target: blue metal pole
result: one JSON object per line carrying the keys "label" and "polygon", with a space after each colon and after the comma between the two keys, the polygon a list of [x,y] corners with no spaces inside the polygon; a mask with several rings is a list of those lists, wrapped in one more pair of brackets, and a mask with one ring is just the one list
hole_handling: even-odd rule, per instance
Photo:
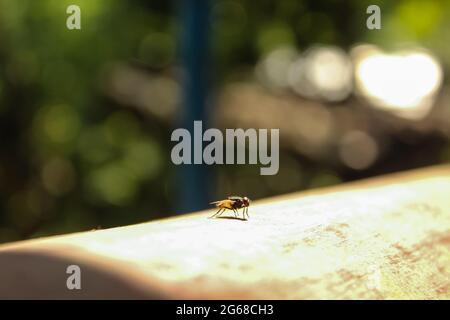
{"label": "blue metal pole", "polygon": [[[180,114],[180,126],[187,129],[191,132],[192,142],[191,148],[193,157],[194,148],[193,146],[194,134],[193,125],[195,120],[203,120],[203,131],[207,126],[207,118],[206,105],[208,89],[208,77],[209,43],[208,39],[209,35],[209,0],[183,0],[180,7],[181,25],[182,29],[180,42],[182,72],[183,102],[182,110]],[[193,164],[189,165],[180,165],[177,183],[179,196],[178,201],[178,211],[183,212],[189,212],[205,208],[208,204],[210,188],[210,181],[206,165],[202,164]]]}

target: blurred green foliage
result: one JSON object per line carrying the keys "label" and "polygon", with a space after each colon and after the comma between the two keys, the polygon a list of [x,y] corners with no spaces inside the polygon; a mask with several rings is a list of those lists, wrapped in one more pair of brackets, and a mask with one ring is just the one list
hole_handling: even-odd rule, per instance
{"label": "blurred green foliage", "polygon": [[[174,196],[173,167],[170,163],[170,126],[156,118],[148,117],[105,96],[99,88],[100,79],[109,65],[118,62],[135,64],[144,71],[159,74],[176,67],[179,26],[176,2],[155,1],[65,0],[0,0],[0,242],[9,241],[44,235],[128,224],[160,217],[170,212]],[[447,71],[450,64],[450,1],[376,1],[382,8],[382,30],[370,32],[365,26],[367,6],[373,1],[313,1],[283,0],[275,1],[226,0],[211,2],[211,40],[213,60],[212,76],[218,86],[229,80],[252,77],[251,67],[267,52],[281,45],[290,45],[304,50],[313,43],[333,44],[346,48],[360,41],[368,41],[392,48],[400,42],[414,41],[431,49],[443,62]],[[237,193],[259,188],[261,196],[333,184],[344,180],[339,174],[316,163],[298,162],[291,154],[284,154],[280,174],[262,183],[256,169],[243,168],[227,173],[228,179],[218,181],[224,192]],[[82,31],[71,31],[66,28],[66,7],[71,4],[80,5]]]}
{"label": "blurred green foliage", "polygon": [[[167,141],[158,136],[166,135],[168,128],[158,128],[158,124],[105,98],[99,90],[99,80],[105,67],[110,62],[139,60],[145,68],[158,70],[174,63],[175,53],[174,15],[169,5],[162,3],[91,0],[77,1],[46,0],[40,1],[16,1],[2,0],[0,4],[0,112],[1,121],[0,182],[0,242],[50,234],[132,223],[160,216],[169,210],[169,194],[167,180]],[[66,6],[75,3],[80,6],[82,31],[71,31],[66,28]]]}

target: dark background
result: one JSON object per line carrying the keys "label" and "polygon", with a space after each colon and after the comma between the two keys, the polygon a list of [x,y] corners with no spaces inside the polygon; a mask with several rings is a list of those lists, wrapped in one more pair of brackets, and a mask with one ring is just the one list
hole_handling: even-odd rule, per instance
{"label": "dark background", "polygon": [[[38,0],[0,1],[0,242],[136,223],[208,207],[207,203],[233,194],[246,195],[253,199],[340,183],[381,174],[449,162],[450,158],[450,113],[448,75],[450,64],[450,1],[306,1],[290,0],[268,1],[179,1]],[[213,128],[280,128],[280,172],[274,176],[260,176],[259,165],[177,167],[170,161],[171,133],[175,128],[189,124],[194,119],[203,120]],[[371,54],[400,62],[381,64],[375,70],[358,72],[358,62]],[[370,30],[366,27],[367,7],[375,3],[381,7],[381,30]],[[81,30],[68,30],[66,9],[71,3],[81,7]],[[393,84],[375,96],[365,85],[364,78]],[[423,66],[406,57],[416,53],[427,60]],[[386,55],[382,52],[397,54],[397,61]],[[433,88],[426,93],[427,83]]]}

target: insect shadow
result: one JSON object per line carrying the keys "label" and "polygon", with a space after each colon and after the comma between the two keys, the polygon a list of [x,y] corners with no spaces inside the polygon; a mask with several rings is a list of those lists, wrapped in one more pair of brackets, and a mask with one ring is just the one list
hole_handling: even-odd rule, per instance
{"label": "insect shadow", "polygon": [[216,217],[208,217],[211,219],[226,219],[235,220],[244,221],[248,221],[248,219],[234,216],[218,216]]}

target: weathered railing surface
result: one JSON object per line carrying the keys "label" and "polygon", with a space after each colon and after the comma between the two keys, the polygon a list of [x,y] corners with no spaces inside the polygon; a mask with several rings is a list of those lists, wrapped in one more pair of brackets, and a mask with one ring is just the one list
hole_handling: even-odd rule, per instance
{"label": "weathered railing surface", "polygon": [[[211,211],[132,226],[53,237],[0,246],[0,298],[210,298],[339,299],[344,298],[357,299],[426,298],[435,299],[450,298],[450,165],[397,174],[326,189],[274,198],[254,203],[250,209],[250,219],[246,221],[231,219],[206,219]],[[81,269],[81,290],[69,290],[66,286],[68,265],[78,265]]]}

